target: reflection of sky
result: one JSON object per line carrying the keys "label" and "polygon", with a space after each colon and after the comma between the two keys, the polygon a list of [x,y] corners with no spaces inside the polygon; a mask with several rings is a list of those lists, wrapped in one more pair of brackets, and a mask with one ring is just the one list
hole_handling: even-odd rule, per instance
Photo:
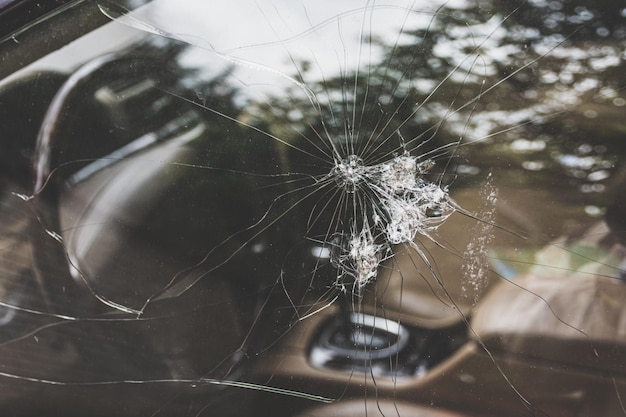
{"label": "reflection of sky", "polygon": [[[337,44],[338,38],[326,39],[317,32],[320,27],[330,27],[336,30],[340,25],[342,34],[341,41],[349,50],[358,44],[360,31],[368,32],[371,26],[374,35],[388,42],[396,39],[398,29],[406,19],[410,26],[419,21],[428,24],[436,7],[440,6],[445,1],[400,1],[390,5],[386,3],[376,3],[373,7],[375,18],[370,20],[371,7],[361,0],[346,0],[339,2],[333,0],[319,1],[309,1],[275,0],[271,1],[239,0],[235,2],[211,2],[191,0],[160,0],[149,5],[150,9],[142,11],[141,15],[159,27],[194,44],[211,48],[226,54],[237,54],[242,50],[255,49],[255,46],[289,40],[313,30],[316,34],[304,42],[303,46],[326,40],[331,44]],[[272,60],[265,52],[260,51],[256,53],[260,61]],[[412,13],[407,16],[406,10],[412,8],[417,11],[430,11],[430,13]]]}
{"label": "reflection of sky", "polygon": [[[219,2],[162,0],[153,3],[136,14],[137,19],[144,20],[182,40],[205,49],[216,51],[229,61],[244,64],[248,70],[263,70],[268,68],[293,77],[297,76],[295,63],[306,61],[310,63],[305,79],[309,81],[317,81],[352,72],[357,66],[362,71],[371,63],[376,64],[381,60],[383,50],[375,45],[379,41],[386,45],[392,45],[408,40],[400,35],[402,27],[427,29],[433,22],[433,12],[445,1],[405,1],[392,4],[376,3],[373,7],[362,0],[334,1],[305,1],[277,0],[270,3],[252,0],[245,0],[234,2]],[[191,55],[187,57],[189,64],[196,59],[199,66],[202,61],[201,55],[207,51],[196,51],[197,57]],[[457,7],[463,5],[466,0],[456,0]],[[249,63],[261,64],[254,69]],[[252,77],[259,78],[258,72]]]}

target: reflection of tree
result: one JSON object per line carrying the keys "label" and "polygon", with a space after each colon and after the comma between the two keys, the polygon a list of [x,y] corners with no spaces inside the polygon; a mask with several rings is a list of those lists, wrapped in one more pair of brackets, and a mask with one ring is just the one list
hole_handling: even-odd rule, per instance
{"label": "reflection of tree", "polygon": [[[511,20],[527,28],[532,28],[540,32],[541,36],[560,35],[565,35],[574,40],[581,40],[585,41],[612,38],[616,40],[626,40],[626,17],[623,12],[624,8],[623,3],[610,0],[556,0],[548,2],[523,2],[512,16]],[[493,3],[498,10],[507,7],[507,2],[498,0]]]}
{"label": "reflection of tree", "polygon": [[[564,141],[583,141],[585,136],[593,137],[593,128],[566,132],[567,112],[559,115],[560,107],[550,108],[552,98],[565,84],[548,82],[546,72],[561,73],[571,59],[550,53],[559,40],[541,49],[545,41],[536,27],[541,8],[528,5],[512,12],[496,1],[489,6],[495,27],[485,29],[485,7],[461,10],[443,9],[434,14],[429,26],[418,30],[405,27],[402,43],[385,46],[380,38],[373,41],[386,51],[380,61],[359,70],[313,82],[307,81],[309,62],[300,63],[298,75],[316,95],[318,108],[309,102],[298,86],[260,102],[237,104],[235,89],[227,87],[228,71],[208,81],[197,81],[192,90],[201,93],[200,103],[206,110],[203,117],[209,122],[209,138],[198,151],[198,163],[225,169],[234,167],[248,174],[305,174],[321,178],[329,173],[336,158],[344,158],[353,152],[359,154],[367,147],[363,162],[373,164],[404,151],[403,142],[417,156],[458,140],[483,139],[494,132],[507,129],[508,135],[493,137],[500,147],[452,147],[448,155],[475,151],[476,155],[468,155],[473,164],[489,166],[508,163],[502,158],[502,141],[528,137],[540,138],[550,144],[538,158],[545,159],[545,170],[555,165],[549,160],[556,154],[570,151],[578,145],[563,145]],[[239,177],[231,174],[228,180],[230,186],[240,190],[259,190],[272,181],[283,184],[271,191],[253,192],[255,204],[244,211],[254,220],[263,214],[261,207],[284,210],[310,192],[310,198],[300,201],[295,217],[319,213],[329,194],[290,183],[289,177],[262,178],[251,175]],[[588,30],[602,23],[601,19],[576,32],[576,27],[568,25],[559,28],[567,46],[584,39],[597,40],[599,34]],[[595,79],[600,86],[618,82],[620,75],[605,81],[606,71],[592,69],[589,58],[577,60],[583,69],[572,82],[585,78]],[[225,219],[232,215],[233,223],[224,222],[224,230],[236,230],[242,213],[226,213]],[[433,173],[454,172],[445,162],[441,161]],[[549,124],[538,111],[539,106],[548,106]],[[228,186],[213,184],[213,189],[228,195]],[[249,203],[232,198],[230,206],[245,207]],[[524,157],[512,153],[511,158],[520,166]],[[331,140],[339,153],[333,155]],[[619,33],[619,25],[614,22],[611,26]],[[585,100],[600,87],[586,94]],[[564,11],[571,7],[568,3],[563,5]],[[332,203],[326,214],[332,215]],[[347,148],[352,141],[356,149]],[[278,206],[273,200],[281,197]],[[307,232],[300,228],[301,236]]]}
{"label": "reflection of tree", "polygon": [[[519,6],[497,1],[462,10],[443,8],[434,15],[428,27],[417,30],[406,26],[401,44],[385,46],[380,38],[373,41],[386,51],[380,61],[360,69],[355,82],[355,71],[308,84],[320,101],[320,113],[304,100],[277,98],[272,99],[272,129],[284,132],[294,131],[311,138],[331,136],[339,145],[352,136],[361,148],[372,138],[379,142],[369,148],[374,150],[384,139],[389,139],[372,157],[402,151],[400,136],[408,141],[415,139],[409,148],[414,148],[427,139],[432,139],[414,152],[418,154],[459,139],[501,143],[519,138],[539,138],[549,144],[539,157],[545,169],[552,167],[564,174],[554,156],[569,152],[568,148],[598,140],[611,142],[619,127],[618,109],[611,104],[611,100],[623,98],[624,74],[621,44],[626,36],[626,19],[620,6],[613,2],[597,3],[580,0],[549,2],[525,2]],[[603,118],[602,124],[611,126],[610,133],[598,135],[599,124],[580,115],[587,109]],[[484,156],[472,157],[477,164],[489,165],[497,162],[485,159],[485,150],[491,153],[492,148],[460,147],[457,152],[471,152],[473,148]],[[299,74],[306,81],[308,61],[300,66]],[[302,113],[299,119],[288,118],[294,107]],[[499,130],[507,133],[484,140]]]}

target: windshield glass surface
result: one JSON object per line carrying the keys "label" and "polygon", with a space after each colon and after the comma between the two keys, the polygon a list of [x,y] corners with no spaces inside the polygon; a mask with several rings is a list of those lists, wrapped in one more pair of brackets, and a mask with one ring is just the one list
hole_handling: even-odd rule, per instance
{"label": "windshield glass surface", "polygon": [[[81,3],[109,21],[6,77],[0,84],[2,131],[0,231],[2,236],[1,341],[0,402],[20,416],[52,408],[79,415],[251,415],[264,406],[274,415],[573,416],[623,415],[625,323],[624,155],[626,8],[587,1],[404,1],[382,2],[241,1],[225,4],[188,0],[143,2],[102,0]],[[3,41],[2,50],[18,50],[21,41],[47,40],[39,24]],[[72,22],[59,12],[48,19],[61,31]]]}

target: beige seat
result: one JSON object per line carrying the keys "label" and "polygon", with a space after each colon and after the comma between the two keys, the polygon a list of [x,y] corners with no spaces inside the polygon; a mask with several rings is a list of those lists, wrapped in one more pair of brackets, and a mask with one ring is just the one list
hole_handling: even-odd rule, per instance
{"label": "beige seat", "polygon": [[509,282],[503,281],[484,298],[474,313],[472,321],[473,337],[482,340],[489,349],[568,365],[587,370],[610,371],[611,375],[626,374],[626,365],[623,359],[626,355],[626,285],[620,277],[620,266],[626,258],[626,249],[618,243],[603,241],[608,231],[606,224],[602,222],[588,230],[582,238],[576,240],[577,248],[586,247],[596,252],[585,256],[581,250],[567,250],[568,243],[550,245],[537,254],[535,266],[525,274]]}
{"label": "beige seat", "polygon": [[468,416],[454,412],[430,408],[402,402],[395,402],[391,400],[382,400],[368,399],[367,401],[363,399],[357,399],[355,400],[349,400],[339,401],[333,404],[316,407],[305,411],[295,417],[361,417],[366,416],[371,417],[394,416],[429,417],[464,417]]}

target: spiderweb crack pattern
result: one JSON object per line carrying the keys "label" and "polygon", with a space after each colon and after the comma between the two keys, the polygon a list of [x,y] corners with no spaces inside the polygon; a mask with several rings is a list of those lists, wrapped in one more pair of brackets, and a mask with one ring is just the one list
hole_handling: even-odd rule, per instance
{"label": "spiderweb crack pattern", "polygon": [[[345,291],[350,278],[354,292],[360,295],[365,287],[376,278],[381,263],[392,256],[392,246],[402,244],[415,245],[414,241],[418,235],[429,237],[454,211],[454,205],[448,194],[447,187],[425,180],[424,175],[435,164],[430,160],[420,161],[418,157],[405,152],[386,161],[372,165],[365,165],[360,157],[351,155],[344,159],[337,161],[330,174],[346,194],[362,193],[371,202],[372,208],[371,221],[367,214],[365,208],[361,207],[364,217],[361,224],[356,219],[352,219],[349,234],[337,233],[331,238],[331,264],[338,269],[337,286]],[[357,204],[363,199],[353,198],[348,200]],[[351,210],[354,214],[360,210]]]}

